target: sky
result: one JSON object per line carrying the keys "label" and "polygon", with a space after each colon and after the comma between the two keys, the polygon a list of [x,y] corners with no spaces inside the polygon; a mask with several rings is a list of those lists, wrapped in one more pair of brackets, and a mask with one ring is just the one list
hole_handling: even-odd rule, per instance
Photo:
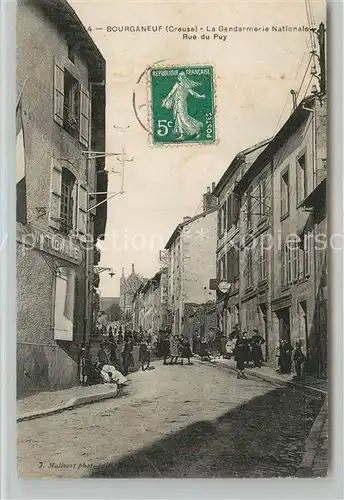
{"label": "sky", "polygon": [[[273,32],[271,26],[308,26],[306,4],[303,0],[230,1],[157,1],[69,0],[84,25],[91,28],[89,32],[106,60],[107,68],[106,105],[106,153],[119,153],[123,145],[129,160],[124,167],[124,194],[116,196],[108,201],[108,216],[105,242],[101,242],[101,266],[112,268],[116,275],[111,279],[107,272],[101,273],[100,290],[102,297],[119,296],[119,283],[122,267],[128,275],[134,262],[137,273],[148,278],[154,275],[159,267],[159,250],[163,249],[169,237],[184,216],[193,216],[200,211],[202,195],[213,181],[217,182],[238,152],[275,134],[290,114],[292,107],[291,89],[299,90],[310,56],[310,34],[306,32]],[[146,112],[149,105],[147,84],[144,78],[136,85],[138,78],[146,68],[163,59],[163,65],[185,65],[212,64],[215,69],[217,142],[211,145],[162,147],[151,146],[148,134],[137,121],[132,104],[133,90],[136,92],[140,118],[146,122]],[[155,33],[107,32],[107,26],[124,26],[128,25],[197,26],[201,27],[238,26],[269,27],[269,32],[243,32],[221,33],[227,36],[226,40],[182,40],[182,33]],[[105,162],[109,174],[109,192],[120,192],[122,176],[116,173],[121,167],[116,157],[110,155]],[[325,19],[325,1],[311,1],[311,12],[316,27]],[[300,90],[300,97],[304,97],[310,78],[309,71]],[[124,133],[116,127],[128,127]]]}

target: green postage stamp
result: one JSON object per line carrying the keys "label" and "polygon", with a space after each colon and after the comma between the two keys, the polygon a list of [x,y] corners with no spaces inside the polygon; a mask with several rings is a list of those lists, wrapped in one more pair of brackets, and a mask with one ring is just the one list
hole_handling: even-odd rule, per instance
{"label": "green postage stamp", "polygon": [[209,65],[202,66],[177,66],[162,68],[153,68],[150,72],[151,106],[151,124],[152,140],[154,145],[193,143],[213,143],[215,139],[215,119],[213,67]]}

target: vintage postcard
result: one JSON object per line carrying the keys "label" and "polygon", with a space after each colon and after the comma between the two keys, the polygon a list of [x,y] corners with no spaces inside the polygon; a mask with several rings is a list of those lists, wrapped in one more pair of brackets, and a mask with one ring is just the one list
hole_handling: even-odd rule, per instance
{"label": "vintage postcard", "polygon": [[17,157],[17,448],[18,476],[25,478],[222,478],[326,477],[328,469],[327,240],[326,184],[327,174],[327,30],[325,1],[218,1],[19,0],[17,7]]}

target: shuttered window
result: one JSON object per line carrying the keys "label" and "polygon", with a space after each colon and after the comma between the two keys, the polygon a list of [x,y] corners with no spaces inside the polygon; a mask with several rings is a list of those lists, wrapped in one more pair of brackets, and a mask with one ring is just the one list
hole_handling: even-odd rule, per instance
{"label": "shuttered window", "polygon": [[232,200],[233,196],[232,194],[228,197],[227,204],[227,230],[229,230],[231,228],[232,224]]}
{"label": "shuttered window", "polygon": [[64,67],[59,63],[55,60],[54,69],[54,120],[61,126],[63,126],[64,118]]}
{"label": "shuttered window", "polygon": [[84,184],[80,183],[78,187],[78,230],[79,236],[84,237],[87,233],[87,208],[88,210],[87,201],[87,189]]}
{"label": "shuttered window", "polygon": [[89,143],[90,113],[90,93],[87,87],[79,83],[77,79],[70,73],[66,69],[60,62],[55,61],[54,66],[54,119],[60,126],[64,127],[67,132],[78,139],[84,146],[88,147]]}
{"label": "shuttered window", "polygon": [[49,215],[49,226],[66,234],[73,233],[78,239],[84,239],[87,232],[87,226],[88,208],[87,199],[88,193],[86,184],[81,182],[77,182],[73,174],[66,168],[62,168],[60,162],[53,158],[51,166],[51,185]]}
{"label": "shuttered window", "polygon": [[227,199],[224,203],[223,208],[223,231],[224,233],[227,229]]}
{"label": "shuttered window", "polygon": [[236,225],[239,219],[240,210],[239,199],[237,195],[233,194],[232,203],[233,206],[232,211],[232,223]]}
{"label": "shuttered window", "polygon": [[80,120],[79,141],[87,147],[89,143],[89,132],[90,110],[90,94],[88,89],[83,85],[81,85],[80,92]]}
{"label": "shuttered window", "polygon": [[305,277],[310,276],[310,248],[311,244],[310,239],[311,233],[306,233],[304,239],[304,273]]}
{"label": "shuttered window", "polygon": [[56,159],[52,158],[51,167],[51,190],[50,195],[49,218],[49,226],[55,229],[60,229],[61,196],[62,176],[62,167]]}
{"label": "shuttered window", "polygon": [[221,215],[222,209],[220,208],[218,208],[218,212],[217,229],[217,235],[219,239],[221,235]]}
{"label": "shuttered window", "polygon": [[246,253],[245,260],[246,258],[245,267],[245,275],[246,287],[249,288],[253,285],[253,274],[252,249],[253,248],[249,247],[247,248],[246,249]]}
{"label": "shuttered window", "polygon": [[268,241],[265,235],[261,235],[260,241],[259,244],[259,279],[262,280],[266,280],[268,276],[268,247],[267,249]]}

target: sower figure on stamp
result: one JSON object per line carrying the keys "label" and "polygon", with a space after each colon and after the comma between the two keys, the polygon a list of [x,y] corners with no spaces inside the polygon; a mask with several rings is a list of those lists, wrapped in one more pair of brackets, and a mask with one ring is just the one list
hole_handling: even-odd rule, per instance
{"label": "sower figure on stamp", "polygon": [[192,89],[202,84],[186,78],[185,72],[181,71],[178,75],[178,81],[167,96],[162,102],[162,106],[168,109],[173,108],[174,124],[174,134],[178,135],[177,140],[183,140],[187,136],[194,136],[198,139],[200,136],[203,123],[188,115],[187,102],[188,93],[199,99],[204,99],[205,95],[199,94]]}

